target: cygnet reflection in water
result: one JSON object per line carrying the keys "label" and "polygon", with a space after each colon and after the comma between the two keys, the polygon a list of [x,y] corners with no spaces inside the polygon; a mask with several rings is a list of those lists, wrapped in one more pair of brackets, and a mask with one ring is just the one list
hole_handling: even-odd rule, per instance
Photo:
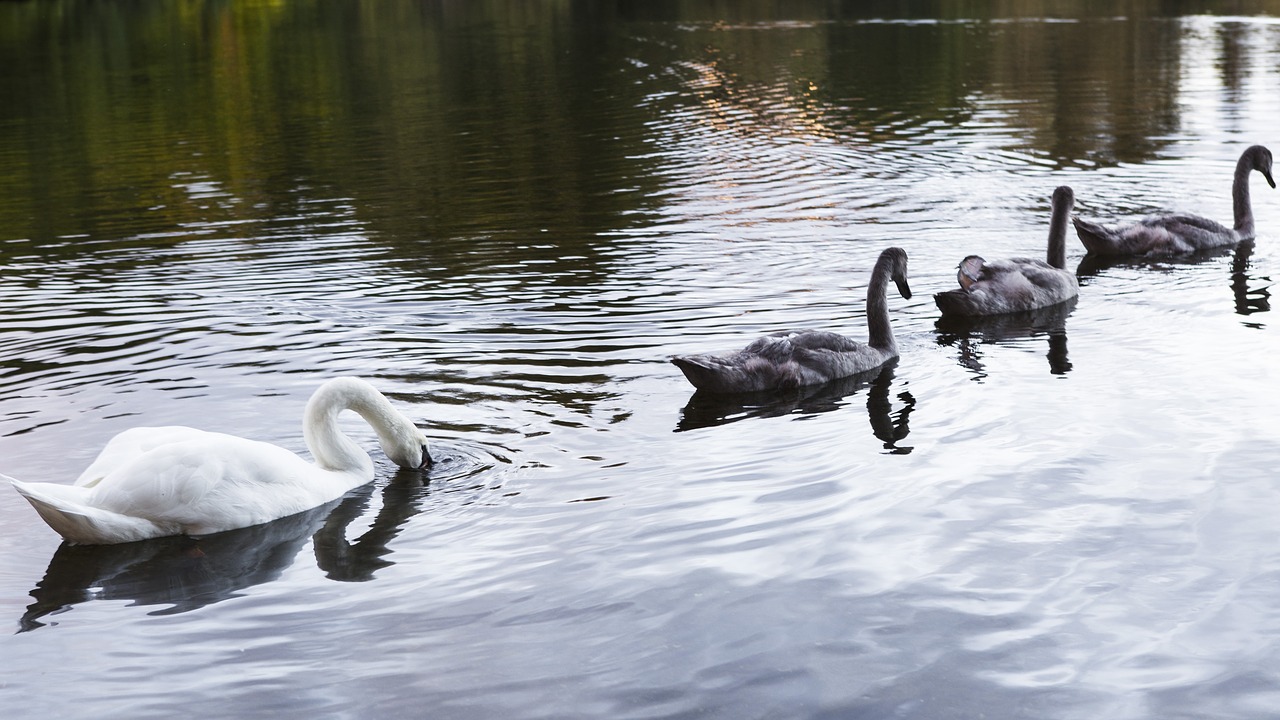
{"label": "cygnet reflection in water", "polygon": [[867,391],[867,410],[873,435],[880,440],[891,454],[909,454],[913,448],[896,445],[909,434],[909,417],[917,402],[910,391],[903,390],[895,396],[902,407],[895,412],[891,391],[896,360],[887,365],[859,374],[821,385],[802,387],[786,392],[749,393],[728,395],[696,391],[681,412],[675,431],[679,432],[723,425],[753,418],[768,418],[794,414],[807,415],[829,412],[846,407],[845,399],[866,387]]}
{"label": "cygnet reflection in water", "polygon": [[1072,369],[1067,350],[1066,320],[1076,306],[1078,298],[1072,298],[1066,302],[1035,310],[989,317],[942,317],[935,323],[938,345],[958,347],[959,351],[958,363],[974,372],[978,381],[988,377],[982,359],[982,346],[986,344],[1000,344],[1045,335],[1048,343],[1047,357],[1051,374],[1064,375]]}
{"label": "cygnet reflection in water", "polygon": [[[1077,266],[1076,275],[1082,279],[1104,276],[1107,271],[1114,268],[1130,268],[1145,269],[1159,272],[1169,271],[1178,266],[1187,266],[1207,263],[1234,253],[1237,246],[1228,246],[1207,249],[1202,251],[1173,256],[1150,257],[1140,256],[1098,256],[1086,255]],[[1252,241],[1243,241],[1248,243],[1252,248]]]}
{"label": "cygnet reflection in water", "polygon": [[[1251,260],[1254,248],[1254,240],[1244,240],[1237,246],[1231,262],[1231,285],[1237,314],[1247,316],[1270,311],[1269,297],[1270,278],[1266,276],[1255,278],[1264,283],[1255,289],[1250,288],[1254,279],[1249,272],[1252,266]],[[1251,327],[1261,328],[1264,324],[1257,322],[1245,323]]]}
{"label": "cygnet reflection in water", "polygon": [[[1134,268],[1169,273],[1181,267],[1210,264],[1230,254],[1230,285],[1236,314],[1246,316],[1270,311],[1270,277],[1253,274],[1252,258],[1255,248],[1255,240],[1243,240],[1233,246],[1222,247],[1171,257],[1150,258],[1144,257],[1116,257],[1086,256],[1077,267],[1077,275],[1083,279],[1104,276],[1108,270],[1116,268]],[[1255,321],[1244,323],[1248,327],[1264,328],[1263,323]]]}

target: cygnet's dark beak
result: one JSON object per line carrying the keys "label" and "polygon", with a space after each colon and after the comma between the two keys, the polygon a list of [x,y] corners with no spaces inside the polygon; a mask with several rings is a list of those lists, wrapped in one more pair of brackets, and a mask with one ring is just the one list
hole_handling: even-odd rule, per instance
{"label": "cygnet's dark beak", "polygon": [[1272,177],[1270,171],[1263,171],[1264,176],[1272,189],[1276,188],[1276,184]]}
{"label": "cygnet's dark beak", "polygon": [[901,296],[906,299],[911,299],[912,294],[906,279],[895,279],[895,283]]}

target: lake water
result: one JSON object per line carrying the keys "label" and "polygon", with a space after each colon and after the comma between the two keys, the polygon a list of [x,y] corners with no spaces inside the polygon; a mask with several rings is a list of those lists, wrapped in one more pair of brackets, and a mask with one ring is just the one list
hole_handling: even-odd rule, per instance
{"label": "lake water", "polygon": [[[1164,209],[1231,219],[1231,169],[1249,144],[1280,146],[1280,6],[1273,3],[966,3],[826,2],[300,2],[87,3],[67,1],[0,3],[0,473],[69,484],[114,434],[133,425],[187,424],[267,440],[302,453],[301,408],[322,380],[347,373],[369,378],[435,439],[441,463],[425,476],[397,470],[376,450],[376,481],[315,512],[198,541],[178,538],[113,547],[66,547],[15,491],[0,487],[0,705],[6,718],[336,717],[533,718],[1266,718],[1280,708],[1280,432],[1275,421],[1280,335],[1268,301],[1280,260],[1280,194],[1252,175],[1257,243],[1199,258],[1094,266],[1071,234],[1067,263],[1082,279],[1079,303],[1055,315],[979,325],[940,324],[931,294],[953,287],[960,258],[1043,255],[1052,189],[1073,186],[1079,216],[1115,223]],[[766,331],[815,326],[865,338],[863,297],[873,259],[891,244],[908,251],[913,298],[889,297],[902,359],[877,377],[791,396],[713,401],[692,394],[670,355],[737,348]],[[372,448],[372,432],[353,419],[349,431]]]}

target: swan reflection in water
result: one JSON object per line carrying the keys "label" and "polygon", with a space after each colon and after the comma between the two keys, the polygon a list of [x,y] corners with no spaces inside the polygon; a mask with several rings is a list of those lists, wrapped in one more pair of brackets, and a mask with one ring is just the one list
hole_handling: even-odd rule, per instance
{"label": "swan reflection in water", "polygon": [[959,351],[958,364],[973,371],[979,381],[987,376],[982,359],[982,346],[989,343],[996,344],[1043,335],[1047,336],[1048,348],[1047,357],[1051,374],[1064,375],[1072,369],[1067,350],[1066,320],[1077,304],[1077,297],[1056,305],[1023,312],[973,318],[944,316],[935,323],[938,344],[957,347]]}
{"label": "swan reflection in water", "polygon": [[[1254,280],[1249,274],[1254,246],[1254,240],[1245,240],[1238,245],[1233,255],[1231,266],[1231,285],[1235,302],[1236,313],[1243,316],[1269,311],[1269,289],[1271,281],[1268,276],[1260,276],[1256,279],[1267,283],[1254,290],[1250,290],[1250,282]],[[1263,327],[1262,323],[1245,323],[1251,327]]]}
{"label": "swan reflection in water", "polygon": [[137,606],[166,605],[150,614],[161,615],[184,613],[240,595],[244,589],[276,580],[296,561],[308,539],[312,540],[317,566],[335,581],[368,581],[380,569],[390,566],[391,542],[414,515],[418,514],[431,491],[430,482],[453,481],[483,472],[493,465],[463,452],[443,454],[429,475],[401,469],[381,488],[381,505],[368,530],[353,540],[347,538],[347,528],[365,515],[378,484],[368,483],[325,505],[265,524],[200,537],[174,536],[114,545],[72,545],[64,542],[54,554],[43,578],[30,593],[34,600],[19,620],[19,633],[56,623],[44,619],[70,610],[75,605],[95,600],[131,600]]}
{"label": "swan reflection in water", "polygon": [[[1210,262],[1227,255],[1231,255],[1230,272],[1230,282],[1236,315],[1247,316],[1270,311],[1270,287],[1271,281],[1269,276],[1252,276],[1251,271],[1255,240],[1242,240],[1236,245],[1186,255],[1148,259],[1137,257],[1110,258],[1086,256],[1077,268],[1077,275],[1081,278],[1096,276],[1111,268],[1139,268],[1166,270],[1172,265],[1195,265]],[[1247,327],[1263,328],[1262,323],[1255,321],[1245,323]]]}
{"label": "swan reflection in water", "polygon": [[891,454],[909,454],[913,447],[899,447],[897,443],[905,439],[909,433],[909,417],[917,402],[909,391],[903,390],[895,396],[901,408],[894,412],[895,398],[891,398],[891,389],[896,360],[876,369],[821,385],[807,386],[780,392],[721,394],[695,392],[681,412],[676,432],[723,425],[751,418],[765,418],[796,414],[817,414],[839,409],[847,405],[845,398],[867,388],[867,410],[873,434]]}

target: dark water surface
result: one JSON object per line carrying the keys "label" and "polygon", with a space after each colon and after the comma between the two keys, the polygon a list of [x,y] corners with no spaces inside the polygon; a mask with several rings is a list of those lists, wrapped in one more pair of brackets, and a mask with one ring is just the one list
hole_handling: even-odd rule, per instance
{"label": "dark water surface", "polygon": [[[313,513],[198,541],[177,538],[109,548],[67,547],[10,488],[0,488],[1,705],[5,718],[338,717],[543,718],[1265,718],[1280,708],[1280,432],[1275,424],[1280,340],[1268,303],[1280,259],[1280,194],[1253,175],[1257,243],[1189,260],[1089,265],[1072,237],[1067,262],[1081,274],[1080,301],[1064,311],[973,326],[939,323],[931,294],[952,287],[960,258],[1043,254],[1052,188],[1072,185],[1079,215],[1109,222],[1180,209],[1229,221],[1231,168],[1248,144],[1280,144],[1280,3],[1011,3],[373,2],[0,2],[0,473],[69,484],[113,434],[133,425],[188,424],[304,449],[300,413],[312,389],[340,373],[367,376],[430,433],[443,460],[426,478],[398,471],[377,451],[377,481]],[[764,331],[815,326],[864,337],[863,298],[872,261],[890,244],[909,252],[914,298],[889,300],[902,360],[884,373],[795,395],[718,401],[694,395],[668,356],[740,346]]]}

